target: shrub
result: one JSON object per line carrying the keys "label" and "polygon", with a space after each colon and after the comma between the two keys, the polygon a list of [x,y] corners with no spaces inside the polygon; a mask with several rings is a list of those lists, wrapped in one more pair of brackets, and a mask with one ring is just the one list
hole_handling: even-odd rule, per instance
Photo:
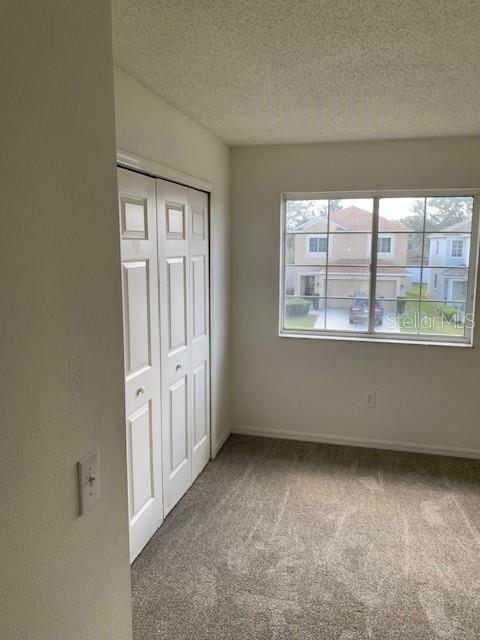
{"label": "shrub", "polygon": [[444,305],[441,309],[441,314],[444,320],[448,321],[452,321],[456,319],[456,318],[459,314],[458,309],[452,306],[448,305]]}
{"label": "shrub", "polygon": [[292,298],[286,300],[286,314],[288,317],[292,317],[307,316],[310,310],[311,303],[301,298]]}

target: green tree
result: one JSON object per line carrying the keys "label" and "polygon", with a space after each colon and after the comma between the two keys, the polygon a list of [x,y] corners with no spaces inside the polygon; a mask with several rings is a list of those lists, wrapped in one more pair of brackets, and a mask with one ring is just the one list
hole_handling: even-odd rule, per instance
{"label": "green tree", "polygon": [[406,217],[399,221],[403,223],[410,229],[417,231],[423,231],[424,227],[424,219],[425,203],[425,199],[418,199],[411,205],[411,214],[407,217]]}
{"label": "green tree", "polygon": [[329,208],[330,212],[340,211],[343,207],[342,202],[341,200],[329,200]]}
{"label": "green tree", "polygon": [[[427,199],[427,231],[438,231],[456,223],[469,219],[471,217],[472,205],[472,199],[469,197],[432,197]],[[425,199],[417,199],[413,204],[411,208],[411,215],[400,220],[408,227],[415,231],[422,231],[424,227],[424,221]]]}
{"label": "green tree", "polygon": [[286,209],[286,223],[287,231],[293,231],[299,226],[314,219],[323,217],[326,221],[329,208],[331,212],[337,211],[343,209],[341,200],[300,200],[296,201],[288,199]]}
{"label": "green tree", "polygon": [[436,198],[428,198],[427,203],[428,230],[441,230],[453,224],[467,220],[471,217],[472,209],[472,198],[454,197],[438,197]]}
{"label": "green tree", "polygon": [[319,217],[327,217],[328,206],[326,201],[310,200],[287,200],[286,207],[286,226],[288,231],[293,231],[300,225]]}
{"label": "green tree", "polygon": [[[330,211],[336,211],[342,208],[341,204],[341,200],[287,200],[286,205],[286,228],[287,232],[295,231],[301,225],[317,218],[322,218],[327,222],[328,211],[330,206]],[[295,239],[293,235],[287,235],[286,242],[286,264],[294,264]]]}

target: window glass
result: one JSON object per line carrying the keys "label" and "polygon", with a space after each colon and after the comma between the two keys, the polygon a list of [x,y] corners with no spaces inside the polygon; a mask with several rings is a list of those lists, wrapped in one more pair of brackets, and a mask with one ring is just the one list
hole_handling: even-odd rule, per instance
{"label": "window glass", "polygon": [[309,253],[326,253],[327,251],[328,241],[326,236],[321,237],[317,236],[308,238],[309,242]]}
{"label": "window glass", "polygon": [[455,239],[451,241],[451,256],[454,257],[461,257],[463,256],[463,252],[464,242],[463,240],[455,240]]}
{"label": "window glass", "polygon": [[[416,337],[441,341],[465,341],[471,339],[472,329],[471,289],[473,280],[470,264],[473,216],[473,196],[397,197],[293,199],[286,198],[284,210],[282,326],[284,330],[311,334],[366,335],[372,338],[395,334],[398,339]],[[372,250],[377,257],[372,263]]]}
{"label": "window glass", "polygon": [[378,239],[378,253],[391,253],[392,242],[392,238],[387,236],[379,236]]}

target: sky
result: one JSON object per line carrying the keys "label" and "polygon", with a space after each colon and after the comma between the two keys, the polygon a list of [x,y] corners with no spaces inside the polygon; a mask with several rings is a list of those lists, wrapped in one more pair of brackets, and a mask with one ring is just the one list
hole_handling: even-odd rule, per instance
{"label": "sky", "polygon": [[[408,217],[412,212],[412,208],[417,198],[405,198],[382,198],[380,201],[380,215],[392,220],[399,220]],[[363,199],[352,198],[339,200],[343,209],[349,206],[356,206],[371,212],[373,211],[373,199],[369,198]],[[328,200],[313,200],[312,202],[318,203],[319,213],[326,210],[328,204]],[[296,207],[292,201],[293,209]]]}
{"label": "sky", "polygon": [[[379,204],[379,212],[380,216],[392,221],[397,221],[399,220],[408,222],[408,217],[419,215],[414,213],[414,204],[423,198],[403,197],[381,197]],[[346,208],[350,206],[355,206],[371,212],[373,211],[373,198],[344,198],[339,200],[341,208]],[[302,201],[309,203],[309,211],[310,215],[326,216],[326,212],[329,200],[323,199],[308,200],[306,199]],[[294,214],[296,209],[296,200],[289,200],[287,203],[287,219],[289,210]],[[437,210],[428,208],[428,198],[427,201],[427,216],[433,216]],[[415,228],[414,224],[411,228]]]}
{"label": "sky", "polygon": [[[402,219],[411,214],[413,204],[417,199],[405,197],[403,198],[396,198],[380,199],[380,209],[379,214],[391,220],[397,220]],[[346,199],[341,201],[344,208],[351,205],[357,206],[372,212],[373,204],[372,199]]]}

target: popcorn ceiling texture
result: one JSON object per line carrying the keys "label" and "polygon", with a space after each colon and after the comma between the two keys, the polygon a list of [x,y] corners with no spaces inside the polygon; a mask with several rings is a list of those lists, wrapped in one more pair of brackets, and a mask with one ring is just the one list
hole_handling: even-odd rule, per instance
{"label": "popcorn ceiling texture", "polygon": [[480,2],[473,0],[113,0],[116,65],[231,144],[288,143],[480,134]]}

